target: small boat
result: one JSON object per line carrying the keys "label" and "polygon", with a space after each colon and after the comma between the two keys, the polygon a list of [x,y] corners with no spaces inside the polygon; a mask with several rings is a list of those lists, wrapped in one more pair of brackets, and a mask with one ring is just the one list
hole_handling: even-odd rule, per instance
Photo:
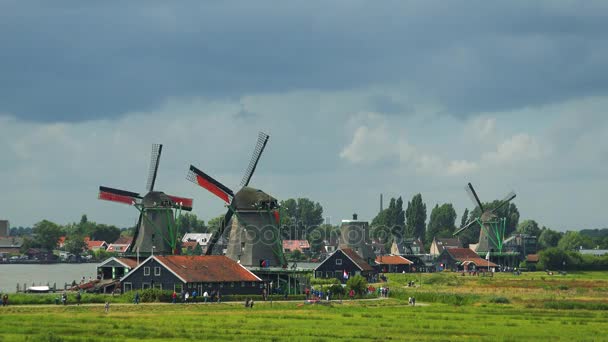
{"label": "small boat", "polygon": [[32,286],[27,288],[27,292],[32,293],[46,293],[50,292],[50,287],[48,286]]}

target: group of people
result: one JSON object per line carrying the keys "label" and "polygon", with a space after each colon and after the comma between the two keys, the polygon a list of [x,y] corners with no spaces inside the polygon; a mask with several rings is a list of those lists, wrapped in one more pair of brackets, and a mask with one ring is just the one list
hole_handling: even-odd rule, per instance
{"label": "group of people", "polygon": [[386,287],[381,287],[377,289],[377,294],[379,297],[388,298],[389,296],[389,291],[390,291],[388,286]]}
{"label": "group of people", "polygon": [[[196,302],[199,295],[195,289],[191,292],[187,290],[182,290],[179,295],[181,299],[182,303],[186,304],[190,302]],[[221,302],[221,294],[219,290],[210,292],[204,290],[203,296],[203,300],[205,303],[209,302],[213,302],[217,301],[218,303]],[[177,301],[178,293],[174,291],[171,296],[172,302],[174,305]]]}
{"label": "group of people", "polygon": [[245,302],[245,307],[248,308],[253,308],[254,306],[254,300],[251,298],[247,298]]}
{"label": "group of people", "polygon": [[415,306],[416,301],[415,297],[409,297],[408,302],[409,305]]}

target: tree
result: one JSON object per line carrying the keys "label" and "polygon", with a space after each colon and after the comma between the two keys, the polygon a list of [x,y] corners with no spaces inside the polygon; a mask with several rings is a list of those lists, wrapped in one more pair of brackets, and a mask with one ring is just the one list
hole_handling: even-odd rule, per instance
{"label": "tree", "polygon": [[101,241],[105,241],[111,243],[115,241],[119,238],[121,233],[120,229],[112,225],[98,224],[93,223],[93,225],[89,235],[92,240]]}
{"label": "tree", "polygon": [[74,255],[79,256],[85,251],[87,247],[87,243],[85,242],[83,237],[79,235],[73,235],[68,238],[65,243],[64,247],[66,251]]}
{"label": "tree", "polygon": [[522,222],[517,226],[517,232],[523,234],[527,234],[527,235],[539,237],[541,233],[541,229],[539,227],[537,222],[533,220],[526,220]]}
{"label": "tree", "polygon": [[567,251],[575,250],[581,248],[591,248],[593,245],[591,239],[587,237],[582,235],[578,232],[574,231],[567,231],[561,238],[558,243],[558,248]]}
{"label": "tree", "polygon": [[289,261],[297,261],[301,260],[305,258],[304,254],[299,250],[295,249],[297,250],[294,250],[289,253],[288,252],[286,256],[288,260]]}
{"label": "tree", "polygon": [[567,253],[563,249],[555,248],[549,248],[544,250],[539,253],[539,269],[561,269],[564,265],[564,261],[566,264],[570,264]]}
{"label": "tree", "polygon": [[223,214],[218,216],[217,216],[208,221],[208,232],[213,233],[217,232],[221,229],[221,225],[225,215]]}
{"label": "tree", "polygon": [[280,202],[280,220],[281,226],[288,228],[286,232],[289,239],[300,239],[307,235],[324,221],[323,216],[323,207],[317,202],[315,202],[307,198],[299,198],[295,199],[288,199]]}
{"label": "tree", "polygon": [[465,210],[461,218],[461,221],[460,228],[464,227],[468,222],[468,218],[469,214],[468,208],[465,208]]}
{"label": "tree", "polygon": [[408,204],[407,209],[405,213],[406,218],[405,233],[405,237],[414,238],[419,238],[424,241],[425,237],[426,219],[427,218],[426,205],[423,203],[421,194],[416,194]]}
{"label": "tree", "polygon": [[427,229],[427,243],[430,243],[434,237],[451,237],[455,230],[455,223],[457,215],[454,209],[452,204],[447,203],[440,206],[436,205],[431,212],[431,213]]}
{"label": "tree", "polygon": [[328,224],[324,224],[318,227],[317,227],[310,232],[307,237],[313,253],[317,253],[321,251],[324,241],[329,241],[335,238],[339,235],[339,228]]}
{"label": "tree", "polygon": [[561,239],[562,233],[555,231],[545,227],[544,226],[538,238],[538,244],[540,249],[545,249],[553,247],[557,247],[560,239]]}
{"label": "tree", "polygon": [[191,213],[184,213],[178,217],[177,223],[179,227],[179,233],[183,236],[184,234],[193,232],[196,233],[206,233],[208,229],[205,225],[204,220],[199,220],[195,214]]}
{"label": "tree", "polygon": [[349,289],[349,292],[351,288],[357,295],[362,296],[367,292],[368,285],[367,281],[363,276],[359,275],[356,275],[349,278],[346,283],[346,287]]}
{"label": "tree", "polygon": [[49,251],[51,251],[57,247],[58,241],[63,234],[60,226],[54,223],[47,220],[43,220],[35,224],[33,231],[36,237],[35,239],[39,246]]}

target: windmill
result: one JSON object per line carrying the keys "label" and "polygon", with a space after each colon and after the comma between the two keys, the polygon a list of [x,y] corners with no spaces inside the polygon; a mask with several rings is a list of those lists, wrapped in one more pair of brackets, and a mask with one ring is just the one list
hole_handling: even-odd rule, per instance
{"label": "windmill", "polygon": [[515,193],[511,192],[501,200],[495,208],[486,210],[480,200],[471,183],[468,183],[465,188],[474,204],[480,208],[481,216],[470,220],[465,226],[461,228],[453,234],[454,236],[476,224],[481,226],[479,240],[475,252],[479,253],[496,251],[502,253],[503,242],[506,229],[506,218],[499,218],[496,213],[501,208],[507,204],[516,197]]}
{"label": "windmill", "polygon": [[147,193],[143,197],[138,193],[108,187],[100,186],[98,199],[122,203],[135,207],[140,213],[132,243],[128,252],[170,254],[179,254],[178,226],[177,219],[182,210],[192,211],[192,199],[169,195],[163,192],[154,190],[162,149],[162,144],[153,144],[151,159],[146,189]]}
{"label": "windmill", "polygon": [[192,182],[204,188],[224,201],[228,209],[220,225],[219,231],[214,234],[206,250],[207,255],[212,255],[218,241],[228,229],[228,246],[226,255],[246,266],[285,266],[286,262],[282,249],[282,244],[279,234],[279,224],[278,203],[276,199],[261,190],[248,186],[269,138],[267,134],[260,132],[251,160],[246,170],[240,185],[241,189],[235,194],[232,190],[197,168],[191,164],[187,177]]}

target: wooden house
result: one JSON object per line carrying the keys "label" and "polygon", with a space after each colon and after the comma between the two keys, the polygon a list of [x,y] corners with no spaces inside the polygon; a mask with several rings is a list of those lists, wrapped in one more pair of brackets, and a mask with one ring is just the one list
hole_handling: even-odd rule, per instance
{"label": "wooden house", "polygon": [[469,248],[451,248],[447,249],[444,249],[437,259],[438,270],[442,270],[446,269],[456,271],[474,271],[478,270],[485,271],[489,271],[499,266],[490,261],[482,258],[474,251]]}
{"label": "wooden house", "polygon": [[344,248],[337,250],[315,268],[315,278],[336,278],[343,282],[352,276],[357,275],[361,275],[367,279],[370,279],[376,275],[375,269],[361,258],[355,251],[349,248]]}
{"label": "wooden house", "polygon": [[412,270],[413,262],[402,256],[386,255],[376,257],[376,268],[379,272],[386,273],[396,273],[411,272]]}
{"label": "wooden house", "polygon": [[438,256],[442,253],[444,249],[449,248],[463,248],[462,244],[458,238],[440,238],[434,237],[430,247],[430,255],[434,257]]}
{"label": "wooden house", "polygon": [[223,295],[236,294],[259,294],[264,285],[260,278],[235,261],[225,256],[187,256],[181,255],[159,256],[155,255],[148,258],[120,279],[124,292],[139,289],[155,288],[179,292],[183,290],[203,292],[219,292]]}

